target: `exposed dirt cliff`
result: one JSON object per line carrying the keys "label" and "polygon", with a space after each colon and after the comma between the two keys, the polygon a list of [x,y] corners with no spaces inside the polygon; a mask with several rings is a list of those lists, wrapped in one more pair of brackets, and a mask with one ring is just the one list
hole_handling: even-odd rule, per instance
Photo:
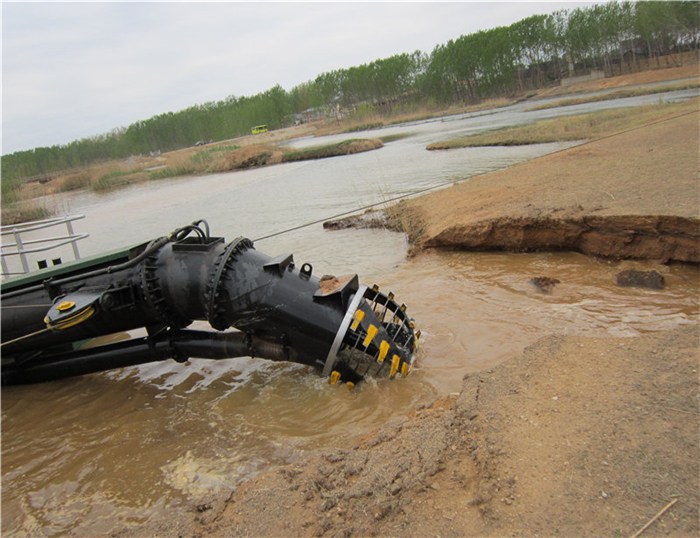
{"label": "exposed dirt cliff", "polygon": [[700,263],[700,180],[698,176],[698,149],[700,142],[700,110],[689,111],[638,129],[618,134],[523,163],[504,170],[479,176],[449,188],[403,203],[392,212],[400,217],[414,244],[421,248],[431,247],[473,250],[573,250],[592,255],[620,258],[637,258]]}

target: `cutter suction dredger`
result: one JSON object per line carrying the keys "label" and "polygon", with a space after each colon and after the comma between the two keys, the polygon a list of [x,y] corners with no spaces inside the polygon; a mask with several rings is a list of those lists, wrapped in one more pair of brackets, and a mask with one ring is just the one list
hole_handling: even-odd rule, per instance
{"label": "cutter suction dredger", "polygon": [[[311,264],[295,265],[292,254],[272,258],[256,250],[250,240],[240,237],[228,243],[222,237],[211,237],[206,221],[199,221],[134,248],[46,269],[2,283],[2,384],[30,383],[168,359],[184,361],[190,358],[222,359],[245,356],[302,363],[315,367],[333,383],[355,383],[364,378],[406,376],[411,368],[419,334],[404,307],[395,301],[392,293],[382,294],[377,287],[361,286],[357,275],[343,277],[313,276]],[[99,346],[97,337],[131,331],[142,335]],[[213,330],[186,329],[196,320],[207,321]]]}

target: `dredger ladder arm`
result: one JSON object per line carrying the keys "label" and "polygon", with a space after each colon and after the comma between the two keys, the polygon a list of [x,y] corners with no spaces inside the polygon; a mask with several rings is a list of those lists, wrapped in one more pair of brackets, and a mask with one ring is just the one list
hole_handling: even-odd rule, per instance
{"label": "dredger ladder arm", "polygon": [[[272,258],[256,250],[250,240],[240,237],[228,243],[221,237],[211,237],[206,221],[199,221],[129,250],[65,264],[1,283],[2,314],[2,384],[29,383],[168,359],[184,361],[191,357],[218,359],[247,356],[296,362],[314,366],[333,383],[345,382],[353,384],[366,376],[385,377],[406,376],[411,368],[419,334],[405,308],[394,300],[394,296],[360,284],[357,276],[316,278],[309,263],[297,268],[291,254]],[[83,347],[84,342],[96,337],[144,328],[147,335],[96,347]],[[213,330],[186,329],[195,320],[207,321]]]}

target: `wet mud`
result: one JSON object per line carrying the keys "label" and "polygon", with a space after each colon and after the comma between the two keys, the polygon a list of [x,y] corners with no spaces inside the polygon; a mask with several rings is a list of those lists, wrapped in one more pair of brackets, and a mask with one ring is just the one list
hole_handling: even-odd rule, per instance
{"label": "wet mud", "polygon": [[[465,536],[548,535],[554,530],[565,536],[633,534],[669,501],[679,499],[670,515],[656,523],[655,534],[692,535],[700,530],[696,516],[700,500],[696,478],[700,469],[694,429],[686,426],[698,412],[697,344],[700,333],[696,325],[630,340],[551,336],[541,340],[517,358],[490,370],[466,376],[461,391],[426,404],[339,449],[316,451],[296,463],[265,472],[236,490],[191,508],[191,520],[149,526],[147,532],[212,536],[276,536],[290,529],[303,536]],[[592,521],[591,509],[605,516]]]}

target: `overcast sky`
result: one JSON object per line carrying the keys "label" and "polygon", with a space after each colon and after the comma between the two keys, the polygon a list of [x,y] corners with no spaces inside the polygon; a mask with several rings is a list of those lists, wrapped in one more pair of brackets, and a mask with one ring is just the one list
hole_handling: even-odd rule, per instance
{"label": "overcast sky", "polygon": [[428,53],[437,45],[479,30],[510,24],[527,16],[591,4],[584,2],[414,2],[410,3],[262,2],[194,2],[34,3],[2,1],[2,153],[53,145],[101,134],[158,114],[228,97],[253,95],[280,84],[286,91],[327,71],[359,65],[396,54],[418,50]]}

